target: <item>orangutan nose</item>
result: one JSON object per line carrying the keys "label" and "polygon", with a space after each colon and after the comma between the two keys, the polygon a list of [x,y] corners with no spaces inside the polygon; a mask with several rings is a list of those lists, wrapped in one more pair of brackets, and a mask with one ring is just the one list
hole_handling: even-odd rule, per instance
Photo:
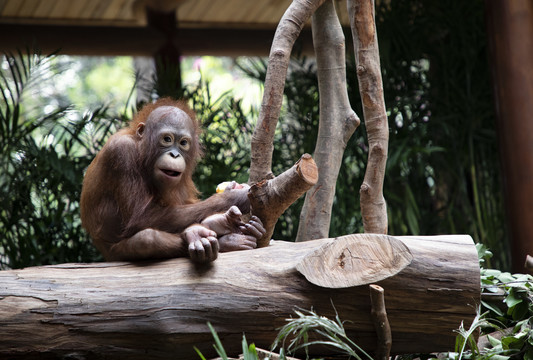
{"label": "orangutan nose", "polygon": [[179,151],[175,150],[170,150],[169,153],[171,156],[171,157],[176,158],[178,158],[180,155]]}

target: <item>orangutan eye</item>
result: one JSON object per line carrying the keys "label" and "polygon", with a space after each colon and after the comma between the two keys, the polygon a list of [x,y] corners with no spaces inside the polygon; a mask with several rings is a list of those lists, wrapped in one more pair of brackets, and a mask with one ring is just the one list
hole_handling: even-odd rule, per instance
{"label": "orangutan eye", "polygon": [[186,138],[184,138],[180,140],[180,147],[184,150],[188,150],[190,147],[190,143],[188,139]]}
{"label": "orangutan eye", "polygon": [[170,135],[163,135],[160,141],[162,145],[166,145],[167,146],[173,143],[174,140],[172,136]]}

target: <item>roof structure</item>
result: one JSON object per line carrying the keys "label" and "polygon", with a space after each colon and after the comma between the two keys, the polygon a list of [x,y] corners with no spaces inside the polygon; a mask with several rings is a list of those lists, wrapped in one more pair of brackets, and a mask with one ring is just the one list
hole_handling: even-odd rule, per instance
{"label": "roof structure", "polygon": [[[292,0],[23,0],[0,0],[0,51],[19,49],[35,44],[45,52],[59,50],[63,53],[93,55],[151,55],[156,51],[169,35],[169,31],[161,31],[161,25],[173,27],[172,40],[184,55],[267,55],[276,26]],[[305,52],[312,51],[310,29],[304,29],[301,36],[300,48]],[[336,0],[343,24],[347,23],[345,12],[345,1]]]}

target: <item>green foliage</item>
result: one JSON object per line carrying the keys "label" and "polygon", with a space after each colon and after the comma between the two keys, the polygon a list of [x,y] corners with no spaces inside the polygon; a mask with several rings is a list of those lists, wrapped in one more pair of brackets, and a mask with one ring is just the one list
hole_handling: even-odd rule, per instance
{"label": "green foliage", "polygon": [[242,346],[243,356],[243,360],[254,360],[258,359],[258,356],[256,348],[255,349],[255,344],[251,343],[253,344],[248,345],[245,335],[243,334]]}
{"label": "green foliage", "polygon": [[184,96],[189,99],[191,105],[202,125],[203,130],[200,139],[204,147],[204,156],[198,166],[194,176],[195,183],[200,191],[206,197],[212,195],[219,183],[232,180],[242,183],[246,183],[248,179],[248,169],[250,161],[250,143],[253,130],[253,124],[249,119],[252,114],[245,113],[241,106],[241,102],[230,97],[231,93],[227,92],[213,100],[208,83],[201,79],[196,85],[187,87]]}
{"label": "green foliage", "polygon": [[[259,358],[257,351],[254,343],[248,345],[245,335],[243,333],[242,346],[242,360],[258,360]],[[226,353],[221,341],[213,326],[208,322],[207,324],[211,332],[215,342],[214,347],[217,353],[222,360],[228,360],[230,359]],[[201,352],[196,346],[194,349],[202,360],[206,360],[205,356]],[[280,360],[285,360],[285,356],[280,357]]]}
{"label": "green foliage", "polygon": [[[69,106],[60,106],[66,99],[45,99],[47,105],[43,107],[34,99],[35,91],[41,91],[45,83],[61,71],[56,67],[65,63],[52,56],[28,55],[7,55],[1,61],[0,86],[0,200],[3,205],[0,215],[0,268],[17,268],[38,265],[71,262],[89,262],[101,259],[81,225],[79,206],[81,187],[85,170],[110,135],[128,120],[127,112],[129,100],[127,100],[122,114],[114,114],[114,111],[104,105],[81,114]],[[230,179],[245,182],[247,178],[246,170],[249,163],[249,142],[252,126],[238,101],[233,100],[226,94],[215,100],[211,98],[208,84],[202,81],[186,90],[186,95],[202,121],[205,129],[201,141],[209,145],[209,150],[199,166],[196,175],[200,190],[207,196],[214,193],[217,183]]]}
{"label": "green foliage", "polygon": [[[482,293],[486,299],[495,298],[497,302],[490,302],[486,300],[482,300],[483,308],[489,311],[490,318],[496,319],[500,325],[507,328],[515,326],[521,321],[533,317],[533,276],[526,274],[512,274],[508,272],[503,272],[499,270],[481,268],[481,277]],[[489,257],[493,255],[484,246],[478,245],[478,252],[485,257]],[[504,298],[501,303],[497,300]]]}
{"label": "green foliage", "polygon": [[[99,257],[81,227],[78,201],[84,171],[94,154],[93,144],[99,143],[82,137],[85,127],[103,114],[101,110],[81,117],[67,107],[58,106],[47,111],[37,108],[25,107],[27,96],[31,96],[33,86],[42,84],[54,72],[53,57],[20,53],[16,55],[7,55],[1,61],[0,92],[4,95],[0,107],[0,201],[3,205],[0,215],[0,268],[11,268],[71,261],[91,261]],[[95,128],[94,137],[100,138],[102,132]]]}
{"label": "green foliage", "polygon": [[[478,312],[471,325],[468,330],[464,328],[464,323],[462,322],[458,330],[457,329],[458,335],[456,338],[455,347],[455,354],[448,354],[448,356],[454,359],[473,358],[482,358],[482,353],[478,348],[475,335],[479,332],[479,329],[483,326],[488,325],[488,321],[484,320],[478,310]],[[471,350],[471,354],[467,354],[467,345]]]}
{"label": "green foliage", "polygon": [[340,354],[360,360],[362,360],[361,354],[366,358],[371,360],[372,358],[353,341],[347,337],[343,324],[338,316],[333,320],[318,315],[312,311],[300,310],[302,311],[294,310],[298,317],[294,319],[287,319],[288,323],[281,328],[275,341],[271,348],[275,349],[282,344],[284,344],[287,339],[291,339],[286,350],[291,353],[303,348],[307,350],[308,347],[314,345],[323,345],[335,349]]}
{"label": "green foliage", "polygon": [[[354,342],[348,338],[344,329],[343,323],[337,315],[334,321],[318,315],[313,311],[297,310],[294,312],[298,317],[294,319],[287,319],[287,324],[280,329],[277,337],[272,346],[272,353],[279,347],[279,356],[280,360],[286,360],[285,352],[293,353],[300,349],[306,349],[310,346],[317,345],[323,345],[333,348],[343,355],[357,359],[362,360],[361,355],[365,358],[372,360],[372,357],[365,352]],[[253,343],[249,345],[243,333],[241,360],[257,360],[258,356],[257,351]],[[207,324],[213,337],[215,342],[214,347],[217,353],[222,360],[230,360],[213,326],[208,322]],[[206,359],[199,349],[195,347],[196,352],[202,360]],[[285,347],[285,342],[290,339],[287,349]],[[310,339],[315,335],[316,340]]]}
{"label": "green foliage", "polygon": [[158,58],[156,67],[157,71],[154,81],[154,86],[153,90],[157,97],[170,97],[176,99],[183,97],[183,88],[181,82],[181,70],[179,65],[173,64]]}
{"label": "green foliage", "polygon": [[[483,332],[488,334],[492,349],[485,349],[486,354],[498,353],[501,358],[514,358],[533,359],[533,276],[525,274],[512,274],[498,270],[481,268],[482,299],[482,309],[486,310],[484,317],[492,322],[483,328]],[[492,253],[483,246],[478,244],[478,251],[481,261],[491,257]],[[494,331],[502,331],[503,335],[501,339],[489,334]]]}
{"label": "green foliage", "polygon": [[97,108],[104,104],[109,104],[111,109],[116,108],[122,109],[131,99],[130,90],[134,87],[135,79],[132,69],[132,58],[128,57],[61,57],[56,58],[58,62],[68,69],[66,76],[58,73],[56,82],[64,82],[69,85],[66,92],[67,97],[62,100],[65,102],[72,103],[78,108]]}
{"label": "green foliage", "polygon": [[[316,63],[304,57],[296,57],[291,59],[290,66],[287,76],[284,92],[285,98],[284,105],[275,134],[272,167],[273,173],[277,175],[293,166],[294,162],[304,153],[313,153],[315,146],[318,129],[318,84],[316,74]],[[299,221],[299,216],[303,203],[304,198],[302,197],[287,209],[279,220],[272,238],[291,241],[295,240]],[[267,63],[265,59],[238,60],[237,66],[249,77],[263,83],[266,76]]]}
{"label": "green foliage", "polygon": [[208,323],[208,326],[215,340],[215,346],[214,346],[216,350],[218,355],[223,359],[227,359],[228,358],[226,353],[218,336],[216,333],[216,332],[210,323]]}

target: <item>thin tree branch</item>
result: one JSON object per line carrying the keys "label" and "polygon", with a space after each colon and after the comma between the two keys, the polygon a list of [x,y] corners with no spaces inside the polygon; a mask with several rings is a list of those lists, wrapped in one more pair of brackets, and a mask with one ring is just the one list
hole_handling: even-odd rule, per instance
{"label": "thin tree branch", "polygon": [[388,124],[384,100],[382,80],[374,10],[374,0],[348,0],[347,3],[354,43],[359,88],[363,106],[364,119],[368,136],[369,152],[366,171],[363,183],[360,189],[360,198],[364,229],[368,233],[387,233],[387,213],[386,204],[383,194],[383,186],[388,149],[388,141],[389,137]]}

